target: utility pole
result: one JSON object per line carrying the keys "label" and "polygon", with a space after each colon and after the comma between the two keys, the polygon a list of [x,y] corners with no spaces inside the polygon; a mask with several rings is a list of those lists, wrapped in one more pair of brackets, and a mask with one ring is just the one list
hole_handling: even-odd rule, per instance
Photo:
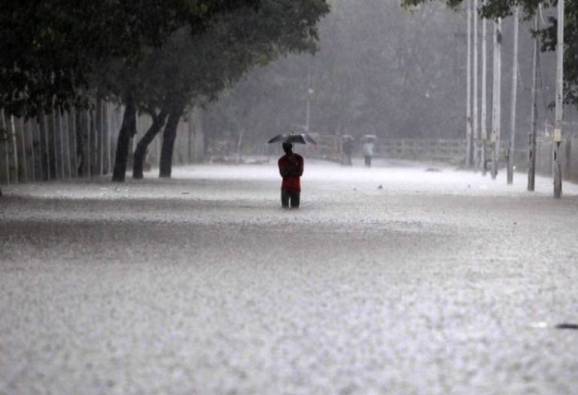
{"label": "utility pole", "polygon": [[507,181],[508,186],[509,185],[513,184],[514,172],[514,160],[516,129],[516,117],[517,95],[518,60],[518,47],[519,25],[519,6],[515,6],[513,16],[514,20],[513,35],[513,53],[512,74],[510,120],[510,137],[508,149]]}
{"label": "utility pole", "polygon": [[305,133],[309,133],[310,129],[310,125],[311,105],[311,96],[312,96],[314,92],[311,86],[312,81],[310,67],[308,68],[307,83],[306,104],[306,110],[305,129]]}
{"label": "utility pole", "polygon": [[564,44],[564,0],[558,0],[557,9],[557,21],[556,68],[556,90],[555,113],[555,121],[553,139],[553,154],[554,198],[561,198],[562,192],[562,174],[560,152],[560,147],[562,139],[563,102],[563,66]]}
{"label": "utility pole", "polygon": [[480,125],[481,131],[481,150],[480,154],[481,162],[482,175],[486,176],[487,168],[487,141],[488,137],[487,128],[487,25],[485,17],[482,21],[482,69],[481,92],[481,121]]}
{"label": "utility pole", "polygon": [[466,157],[465,164],[468,169],[472,166],[472,127],[471,84],[472,80],[471,73],[471,51],[471,29],[472,31],[471,22],[471,4],[472,0],[467,0],[466,5],[467,31],[467,69],[466,76],[467,80],[466,89],[466,93],[467,97],[466,102],[467,109],[466,110]]}
{"label": "utility pole", "polygon": [[502,41],[501,22],[501,18],[497,18],[494,22],[493,56],[493,78],[492,101],[492,134],[491,138],[492,146],[492,177],[494,180],[497,176],[498,170],[498,164],[500,149],[501,127],[501,45]]}
{"label": "utility pole", "polygon": [[[535,191],[535,179],[536,157],[536,146],[537,124],[537,67],[539,51],[538,44],[538,36],[535,36],[533,46],[532,69],[531,98],[531,130],[529,136],[529,157],[528,176],[527,191]],[[540,5],[538,11],[536,14],[534,20],[534,32],[537,32],[539,27],[539,20],[541,9],[540,11]]]}
{"label": "utility pole", "polygon": [[472,130],[474,145],[474,166],[479,168],[480,158],[480,137],[478,121],[478,0],[473,0],[473,15],[472,13],[473,21],[473,93]]}
{"label": "utility pole", "polygon": [[308,88],[306,100],[306,113],[305,132],[309,134],[310,127],[310,123],[311,103],[311,97],[314,91],[310,88]]}

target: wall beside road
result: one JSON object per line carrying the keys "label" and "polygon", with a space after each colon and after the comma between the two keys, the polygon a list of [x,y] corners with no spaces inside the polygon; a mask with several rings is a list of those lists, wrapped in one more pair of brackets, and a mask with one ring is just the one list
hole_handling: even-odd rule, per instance
{"label": "wall beside road", "polygon": [[[110,174],[112,170],[118,135],[121,126],[124,108],[115,104],[99,101],[89,109],[62,112],[56,111],[31,119],[27,119],[10,116],[0,110],[0,185],[82,177],[104,176]],[[204,160],[204,135],[199,111],[193,110],[179,124],[173,159],[174,164],[196,163]],[[146,132],[152,122],[148,115],[139,114],[137,121],[137,134],[132,140],[128,169],[132,169],[132,154],[137,142]],[[162,138],[159,134],[149,147],[146,163],[146,168],[158,167]]]}
{"label": "wall beside road", "polygon": [[380,139],[377,144],[377,155],[383,158],[423,161],[443,162],[457,165],[463,162],[466,146],[465,140],[459,139]]}

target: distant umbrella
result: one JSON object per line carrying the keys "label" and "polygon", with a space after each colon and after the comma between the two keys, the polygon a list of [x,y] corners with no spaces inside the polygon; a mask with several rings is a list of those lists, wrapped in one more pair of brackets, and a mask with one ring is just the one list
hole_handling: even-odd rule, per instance
{"label": "distant umbrella", "polygon": [[361,140],[365,142],[373,142],[377,140],[377,136],[372,134],[367,134],[363,136],[362,136]]}
{"label": "distant umbrella", "polygon": [[305,133],[287,133],[285,134],[280,134],[270,139],[267,143],[285,142],[301,144],[318,144],[312,137]]}
{"label": "distant umbrella", "polygon": [[345,134],[341,136],[342,140],[354,140],[354,137],[352,135],[348,134]]}

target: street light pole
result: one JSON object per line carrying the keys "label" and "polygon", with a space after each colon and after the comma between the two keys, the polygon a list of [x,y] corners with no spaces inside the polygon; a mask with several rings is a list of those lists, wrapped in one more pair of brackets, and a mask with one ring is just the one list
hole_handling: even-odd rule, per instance
{"label": "street light pole", "polygon": [[556,68],[556,83],[555,118],[555,122],[553,138],[553,174],[554,198],[561,198],[562,192],[562,174],[560,152],[560,147],[562,139],[563,102],[563,66],[564,44],[564,0],[558,0],[557,9],[557,21]]}
{"label": "street light pole", "polygon": [[478,123],[478,0],[473,0],[473,11],[472,15],[473,19],[473,96],[472,125],[472,129],[474,153],[474,158],[473,165],[478,169],[480,162],[480,129]]}
{"label": "street light pole", "polygon": [[508,149],[507,178],[507,184],[509,185],[513,184],[514,174],[514,160],[516,129],[516,117],[517,95],[518,60],[518,47],[519,25],[519,6],[515,6],[513,16],[514,20],[513,35],[513,52],[512,75],[511,97],[510,120],[510,137]]}
{"label": "street light pole", "polygon": [[466,76],[467,80],[466,87],[466,93],[467,97],[466,102],[466,153],[465,167],[470,168],[472,164],[472,107],[471,103],[472,99],[471,94],[471,84],[472,80],[471,73],[472,64],[471,59],[471,29],[472,31],[471,22],[471,6],[472,0],[467,0],[466,5],[467,31],[467,67]]}
{"label": "street light pole", "polygon": [[[536,146],[537,124],[537,67],[539,50],[538,45],[538,36],[535,36],[533,44],[532,72],[531,101],[532,99],[531,111],[531,129],[529,137],[529,161],[528,174],[527,191],[535,191],[535,179],[536,157]],[[539,27],[540,5],[534,19],[534,31],[537,32]]]}
{"label": "street light pole", "polygon": [[487,140],[488,136],[487,127],[487,25],[486,20],[484,17],[482,20],[482,69],[481,92],[481,120],[480,124],[481,132],[481,154],[480,152],[481,161],[482,175],[486,176],[487,166]]}
{"label": "street light pole", "polygon": [[308,69],[307,80],[307,84],[306,105],[305,132],[309,134],[310,128],[311,105],[311,96],[313,95],[314,91],[311,87],[311,73],[310,69]]}
{"label": "street light pole", "polygon": [[493,69],[492,110],[492,133],[491,137],[492,147],[492,165],[491,174],[493,179],[497,178],[500,150],[501,128],[501,46],[502,42],[501,21],[501,17],[494,21],[493,57]]}

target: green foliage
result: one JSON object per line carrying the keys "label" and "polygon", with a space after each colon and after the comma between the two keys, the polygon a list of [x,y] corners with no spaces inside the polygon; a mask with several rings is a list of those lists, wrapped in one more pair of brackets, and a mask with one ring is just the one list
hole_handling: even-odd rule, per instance
{"label": "green foliage", "polygon": [[[262,0],[257,9],[247,8],[228,13],[224,13],[215,18],[202,34],[193,35],[189,28],[176,31],[163,46],[150,52],[138,70],[133,70],[132,77],[139,88],[139,101],[143,109],[167,108],[175,104],[195,102],[204,102],[216,99],[219,93],[231,86],[253,67],[265,65],[282,55],[290,52],[315,51],[317,38],[316,24],[328,10],[327,2],[318,0]],[[117,81],[123,83],[127,81],[127,75],[117,75]]]}
{"label": "green foliage", "polygon": [[88,96],[93,95],[95,77],[104,67],[120,67],[128,70],[138,65],[151,49],[161,47],[173,33],[187,25],[194,35],[206,30],[214,16],[242,7],[258,5],[258,0],[134,0],[129,1],[111,0],[84,2],[69,0],[5,0],[0,3],[0,54],[0,106],[15,114],[34,115],[41,109],[85,103]]}

